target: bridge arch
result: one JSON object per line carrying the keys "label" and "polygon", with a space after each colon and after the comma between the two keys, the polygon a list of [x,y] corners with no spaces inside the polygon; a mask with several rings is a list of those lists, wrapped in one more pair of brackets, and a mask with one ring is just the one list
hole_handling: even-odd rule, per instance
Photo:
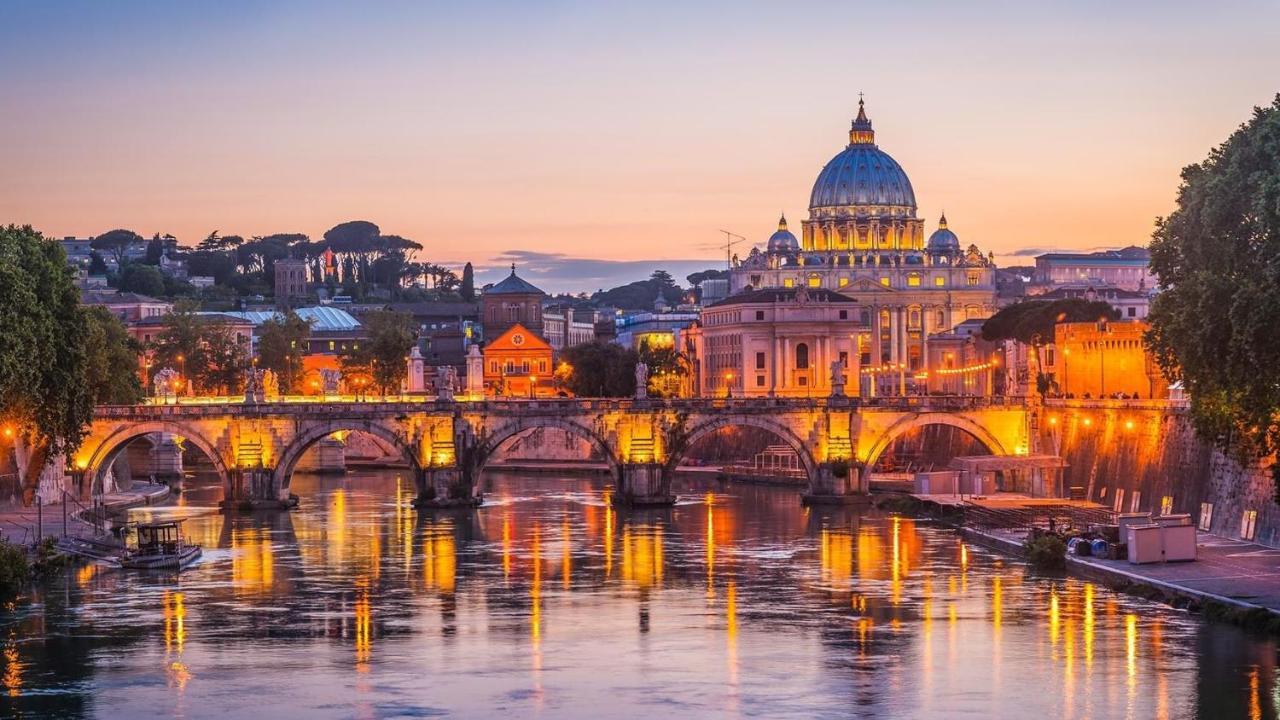
{"label": "bridge arch", "polygon": [[300,428],[281,452],[275,468],[276,479],[280,488],[288,489],[295,466],[307,449],[321,440],[337,432],[360,432],[370,434],[387,442],[399,452],[414,471],[421,467],[416,449],[398,433],[377,421],[332,419],[321,422],[307,424]]}
{"label": "bridge arch", "polygon": [[674,471],[682,460],[685,452],[701,439],[727,427],[739,427],[746,426],[765,430],[775,435],[796,452],[810,482],[817,476],[818,462],[804,442],[786,425],[767,417],[746,415],[742,416],[714,417],[695,424],[690,430],[682,450],[668,458],[666,465],[668,471]]}
{"label": "bridge arch", "polygon": [[131,441],[153,433],[169,433],[181,437],[184,442],[190,442],[202,451],[214,466],[223,485],[228,481],[229,474],[226,462],[216,445],[190,426],[179,422],[161,420],[139,422],[118,429],[99,442],[84,469],[89,482],[87,490],[91,497],[102,493],[102,481],[107,469],[111,467],[122,452]]}
{"label": "bridge arch", "polygon": [[472,472],[474,481],[478,482],[480,475],[493,455],[505,442],[518,435],[529,430],[541,428],[559,429],[586,440],[604,457],[610,468],[610,474],[616,483],[620,477],[621,467],[616,454],[606,441],[590,428],[580,423],[562,418],[544,417],[518,418],[490,428],[483,428],[484,434],[478,443]]}
{"label": "bridge arch", "polygon": [[874,467],[883,453],[896,440],[912,430],[932,425],[947,425],[964,431],[984,445],[994,455],[1007,455],[1012,454],[994,434],[981,424],[963,415],[939,412],[923,412],[907,415],[892,424],[876,439],[867,455],[865,467],[869,469]]}

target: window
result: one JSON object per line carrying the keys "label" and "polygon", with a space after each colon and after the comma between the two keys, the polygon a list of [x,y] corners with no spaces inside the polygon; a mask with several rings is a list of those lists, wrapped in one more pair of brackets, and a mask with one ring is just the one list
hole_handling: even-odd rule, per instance
{"label": "window", "polygon": [[1160,515],[1170,515],[1173,511],[1173,496],[1163,496],[1161,500],[1161,504]]}
{"label": "window", "polygon": [[1107,492],[1107,487],[1104,486],[1099,489],[1099,501],[1105,499]]}
{"label": "window", "polygon": [[1127,309],[1127,313],[1128,317],[1136,317],[1136,308],[1134,307],[1130,307]]}
{"label": "window", "polygon": [[799,343],[795,349],[795,365],[796,369],[809,369],[809,351],[806,343]]}
{"label": "window", "polygon": [[1202,531],[1209,531],[1211,527],[1211,523],[1213,514],[1213,504],[1205,502],[1200,504],[1200,514],[1198,528]]}
{"label": "window", "polygon": [[945,329],[946,322],[945,317],[945,312],[940,309],[937,313],[937,320],[936,327],[939,328]]}
{"label": "window", "polygon": [[797,378],[798,382],[798,385],[803,387],[807,385],[807,380],[808,380],[807,376],[801,376]]}
{"label": "window", "polygon": [[792,288],[795,286],[795,282],[793,278],[785,278],[783,281],[783,288]]}
{"label": "window", "polygon": [[848,320],[848,310],[839,310],[839,320]]}
{"label": "window", "polygon": [[815,288],[821,288],[821,278],[814,276],[810,276],[807,281],[808,287]]}
{"label": "window", "polygon": [[1130,507],[1130,512],[1135,513],[1139,512],[1140,501],[1141,493],[1140,491],[1135,490],[1132,495]]}
{"label": "window", "polygon": [[979,285],[979,276],[977,272],[972,272],[967,274],[966,282],[968,286],[973,287]]}
{"label": "window", "polygon": [[882,286],[886,287],[890,287],[890,278],[886,276],[882,276],[879,281]]}
{"label": "window", "polygon": [[1116,512],[1121,512],[1123,507],[1123,502],[1125,494],[1125,490],[1122,488],[1117,488],[1114,498],[1113,509]]}
{"label": "window", "polygon": [[545,374],[547,371],[547,364],[546,360],[539,360],[539,372]]}
{"label": "window", "polygon": [[522,362],[522,373],[527,374],[530,372],[530,363],[527,359]]}
{"label": "window", "polygon": [[840,363],[846,367],[848,367],[848,352],[844,351],[840,351],[838,357]]}
{"label": "window", "polygon": [[907,287],[921,287],[921,276],[917,273],[910,273],[907,278]]}
{"label": "window", "polygon": [[764,352],[756,352],[755,357],[756,369],[761,370],[765,369],[766,365],[765,354]]}
{"label": "window", "polygon": [[765,314],[763,310],[759,310],[755,312],[755,319],[758,321],[763,321],[765,318]]}
{"label": "window", "polygon": [[335,341],[329,341],[328,344],[328,350],[330,351],[334,351],[335,349]]}
{"label": "window", "polygon": [[756,387],[765,387],[765,375],[756,375]]}
{"label": "window", "polygon": [[934,277],[934,287],[945,287],[945,277],[940,275]]}
{"label": "window", "polygon": [[1257,510],[1245,510],[1242,517],[1240,535],[1241,539],[1251,541],[1255,539]]}
{"label": "window", "polygon": [[491,373],[496,374],[498,373],[498,362],[495,360],[490,362],[490,369]]}
{"label": "window", "polygon": [[841,277],[838,281],[838,287],[843,288],[849,284],[849,278],[845,277]]}
{"label": "window", "polygon": [[505,364],[505,374],[513,374],[515,370],[514,361],[508,359]]}

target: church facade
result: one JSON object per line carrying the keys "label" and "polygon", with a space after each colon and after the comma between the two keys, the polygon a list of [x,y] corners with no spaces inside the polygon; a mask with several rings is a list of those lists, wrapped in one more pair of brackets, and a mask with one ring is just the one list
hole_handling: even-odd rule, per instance
{"label": "church facade", "polygon": [[[742,347],[745,331],[737,323],[711,324],[705,318],[760,301],[760,289],[790,290],[770,296],[774,304],[797,304],[797,292],[804,309],[765,313],[778,321],[752,325],[748,333],[758,341],[763,333],[774,339],[764,365],[792,375],[800,363],[787,353],[812,352],[811,342],[787,345],[788,322],[827,324],[835,303],[844,311],[831,329],[830,352],[822,360],[844,357],[849,375],[849,393],[906,393],[922,387],[929,368],[928,337],[947,332],[963,321],[991,316],[996,310],[995,261],[972,244],[964,248],[943,214],[935,231],[926,238],[911,182],[902,167],[876,144],[873,128],[861,100],[845,146],[819,173],[811,193],[808,218],[802,222],[799,239],[790,231],[784,215],[767,243],[731,263],[729,296],[704,311],[704,322],[694,335],[700,365],[708,364],[708,348]],[[756,353],[742,353],[742,367],[726,368],[719,352],[716,367],[699,367],[703,385],[721,388],[727,373],[732,373],[738,391],[748,395],[812,393],[825,385],[826,367],[817,367],[803,389],[789,376],[758,378]],[[815,296],[827,298],[830,291],[849,303],[812,302]],[[757,317],[753,309],[745,317]]]}

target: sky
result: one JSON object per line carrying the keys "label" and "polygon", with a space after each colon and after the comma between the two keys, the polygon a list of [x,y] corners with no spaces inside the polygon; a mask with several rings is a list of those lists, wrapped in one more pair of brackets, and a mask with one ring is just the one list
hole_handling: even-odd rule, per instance
{"label": "sky", "polygon": [[473,261],[479,282],[497,280],[512,263],[547,291],[590,291],[641,278],[660,266],[676,276],[725,263],[722,229],[763,244],[783,210],[798,230],[816,174],[846,144],[848,125],[863,91],[879,145],[905,167],[930,233],[943,209],[961,241],[995,253],[1000,264],[1027,263],[1034,252],[1146,244],[1155,218],[1172,210],[1181,168],[1199,160],[1280,90],[1280,3],[1272,2],[791,2],[205,3],[0,0],[0,223],[30,224],[50,236],[91,236],[116,227],[173,234],[190,245],[212,232],[247,236],[298,231],[317,238],[338,222],[362,218],[426,246],[418,259],[450,265]]}

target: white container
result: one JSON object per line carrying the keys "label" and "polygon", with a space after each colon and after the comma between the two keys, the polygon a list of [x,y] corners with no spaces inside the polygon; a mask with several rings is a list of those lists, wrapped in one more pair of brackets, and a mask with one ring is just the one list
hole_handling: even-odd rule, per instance
{"label": "white container", "polygon": [[1160,531],[1164,560],[1168,562],[1179,561],[1194,561],[1196,557],[1196,543],[1197,531],[1193,525],[1185,524],[1162,525]]}
{"label": "white container", "polygon": [[1127,533],[1128,561],[1132,564],[1142,564],[1157,563],[1163,561],[1163,549],[1160,525],[1149,524],[1132,526],[1128,528]]}
{"label": "white container", "polygon": [[1150,525],[1152,521],[1150,513],[1122,513],[1117,516],[1117,523],[1121,540],[1127,540],[1128,534],[1128,529],[1135,526]]}
{"label": "white container", "polygon": [[1190,514],[1171,514],[1169,515],[1157,516],[1154,520],[1155,523],[1163,526],[1193,526]]}

